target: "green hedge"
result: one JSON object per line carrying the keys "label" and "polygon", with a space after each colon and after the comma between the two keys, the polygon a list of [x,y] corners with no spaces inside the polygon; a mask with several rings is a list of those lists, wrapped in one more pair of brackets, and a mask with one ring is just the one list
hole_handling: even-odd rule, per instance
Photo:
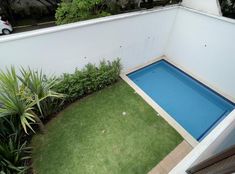
{"label": "green hedge", "polygon": [[[88,64],[81,70],[76,69],[74,73],[70,74],[65,74],[58,78],[54,77],[47,77],[43,75],[41,71],[37,71],[21,69],[21,76],[17,76],[14,68],[13,67],[5,73],[0,71],[0,86],[6,88],[5,92],[0,99],[1,106],[0,111],[0,174],[20,174],[27,173],[28,169],[30,168],[29,163],[31,156],[31,149],[28,145],[28,141],[34,132],[27,132],[30,134],[27,134],[23,131],[21,118],[23,117],[20,111],[13,112],[11,108],[6,107],[10,102],[16,108],[23,109],[29,101],[27,100],[31,93],[34,97],[28,99],[32,99],[36,96],[37,99],[43,93],[42,99],[48,92],[48,97],[31,106],[35,117],[37,117],[39,127],[43,126],[42,121],[44,122],[54,114],[60,111],[68,104],[84,96],[92,93],[114,83],[118,80],[121,69],[120,59],[117,59],[111,62],[109,61],[101,61],[97,67],[93,64]],[[24,117],[23,121],[27,121],[28,126],[36,127],[35,122],[36,121],[31,118],[27,120]],[[16,104],[14,95],[18,96],[19,99]],[[10,93],[14,93],[13,97],[8,98],[3,96],[11,96]],[[6,98],[11,101],[4,102]],[[25,97],[21,94],[27,94]],[[63,96],[63,100],[59,96]]]}
{"label": "green hedge", "polygon": [[66,102],[71,102],[84,96],[101,89],[109,85],[110,85],[118,80],[121,69],[120,59],[118,59],[111,62],[109,61],[105,61],[105,60],[100,62],[99,66],[95,66],[94,64],[88,64],[81,70],[76,69],[74,73],[72,74],[65,74],[61,77],[59,78],[60,82],[55,86],[55,91],[62,93],[66,95],[66,99],[65,97]]}

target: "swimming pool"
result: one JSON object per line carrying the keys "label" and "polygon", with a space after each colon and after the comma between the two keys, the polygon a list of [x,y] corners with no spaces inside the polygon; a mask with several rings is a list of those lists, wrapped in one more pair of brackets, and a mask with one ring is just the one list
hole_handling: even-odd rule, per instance
{"label": "swimming pool", "polygon": [[160,106],[176,121],[189,133],[197,140],[200,141],[225,117],[234,109],[234,104],[214,91],[210,89],[165,60],[161,60],[157,62],[131,73],[127,76],[140,88]]}

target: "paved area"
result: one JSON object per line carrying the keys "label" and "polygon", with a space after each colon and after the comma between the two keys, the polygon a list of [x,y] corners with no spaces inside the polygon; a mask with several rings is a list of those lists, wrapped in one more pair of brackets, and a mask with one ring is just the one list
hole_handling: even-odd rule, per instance
{"label": "paved area", "polygon": [[[51,27],[56,26],[55,21],[51,21],[49,22],[39,23],[35,25],[31,25],[17,26],[12,28],[14,29],[13,32],[12,31],[11,36],[12,34],[24,32],[29,31],[36,30],[40,29],[47,28]],[[0,36],[4,36],[2,35],[0,35]]]}
{"label": "paved area", "polygon": [[14,27],[13,35],[15,33],[17,33],[29,31],[35,30],[39,29],[46,28],[54,26],[56,26],[55,22],[53,21],[49,22],[40,23],[34,26],[29,25],[21,26]]}
{"label": "paved area", "polygon": [[169,154],[156,166],[147,174],[168,174],[183,158],[194,148],[191,145],[184,140],[181,144],[180,144]]}

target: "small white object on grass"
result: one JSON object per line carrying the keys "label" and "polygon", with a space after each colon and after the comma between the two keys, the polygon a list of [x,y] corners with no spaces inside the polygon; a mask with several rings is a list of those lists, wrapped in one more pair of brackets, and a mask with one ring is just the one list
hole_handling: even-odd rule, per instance
{"label": "small white object on grass", "polygon": [[124,116],[128,113],[125,112],[123,112],[122,115]]}
{"label": "small white object on grass", "polygon": [[157,112],[157,116],[160,116],[159,112],[158,114]]}

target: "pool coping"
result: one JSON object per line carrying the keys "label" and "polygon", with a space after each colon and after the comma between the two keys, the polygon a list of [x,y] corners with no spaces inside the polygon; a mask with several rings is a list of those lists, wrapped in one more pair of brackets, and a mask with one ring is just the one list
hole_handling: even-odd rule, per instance
{"label": "pool coping", "polygon": [[157,58],[156,58],[145,63],[140,66],[138,66],[129,70],[125,72],[121,73],[120,77],[130,86],[144,99],[147,103],[167,121],[184,139],[193,147],[197,146],[199,142],[190,134],[171,116],[161,107],[149,96],[132,81],[127,75],[128,74],[142,68],[151,64],[155,62],[163,59],[168,60],[164,58],[166,57],[165,56],[161,56]]}
{"label": "pool coping", "polygon": [[157,102],[156,102],[141,89],[126,75],[129,74],[143,68],[156,62],[161,60],[165,60],[174,66],[175,66],[193,78],[207,87],[212,89],[212,90],[220,95],[226,99],[232,101],[230,102],[234,102],[231,98],[226,95],[212,85],[208,85],[208,83],[196,76],[185,68],[167,58],[168,57],[164,55],[159,57],[158,57],[146,62],[146,63],[140,65],[130,69],[122,73],[121,73],[120,77],[130,86],[145,100],[148,104],[166,120],[185,140],[194,147],[195,147],[200,143],[196,139],[181,126],[176,120],[161,107],[159,106]]}
{"label": "pool coping", "polygon": [[139,94],[149,105],[165,119],[168,123],[169,124],[185,139],[188,143],[194,147],[199,143],[196,139],[189,134],[182,126],[161,107],[152,99],[141,89],[133,82],[125,75],[127,74],[120,74],[121,78]]}

